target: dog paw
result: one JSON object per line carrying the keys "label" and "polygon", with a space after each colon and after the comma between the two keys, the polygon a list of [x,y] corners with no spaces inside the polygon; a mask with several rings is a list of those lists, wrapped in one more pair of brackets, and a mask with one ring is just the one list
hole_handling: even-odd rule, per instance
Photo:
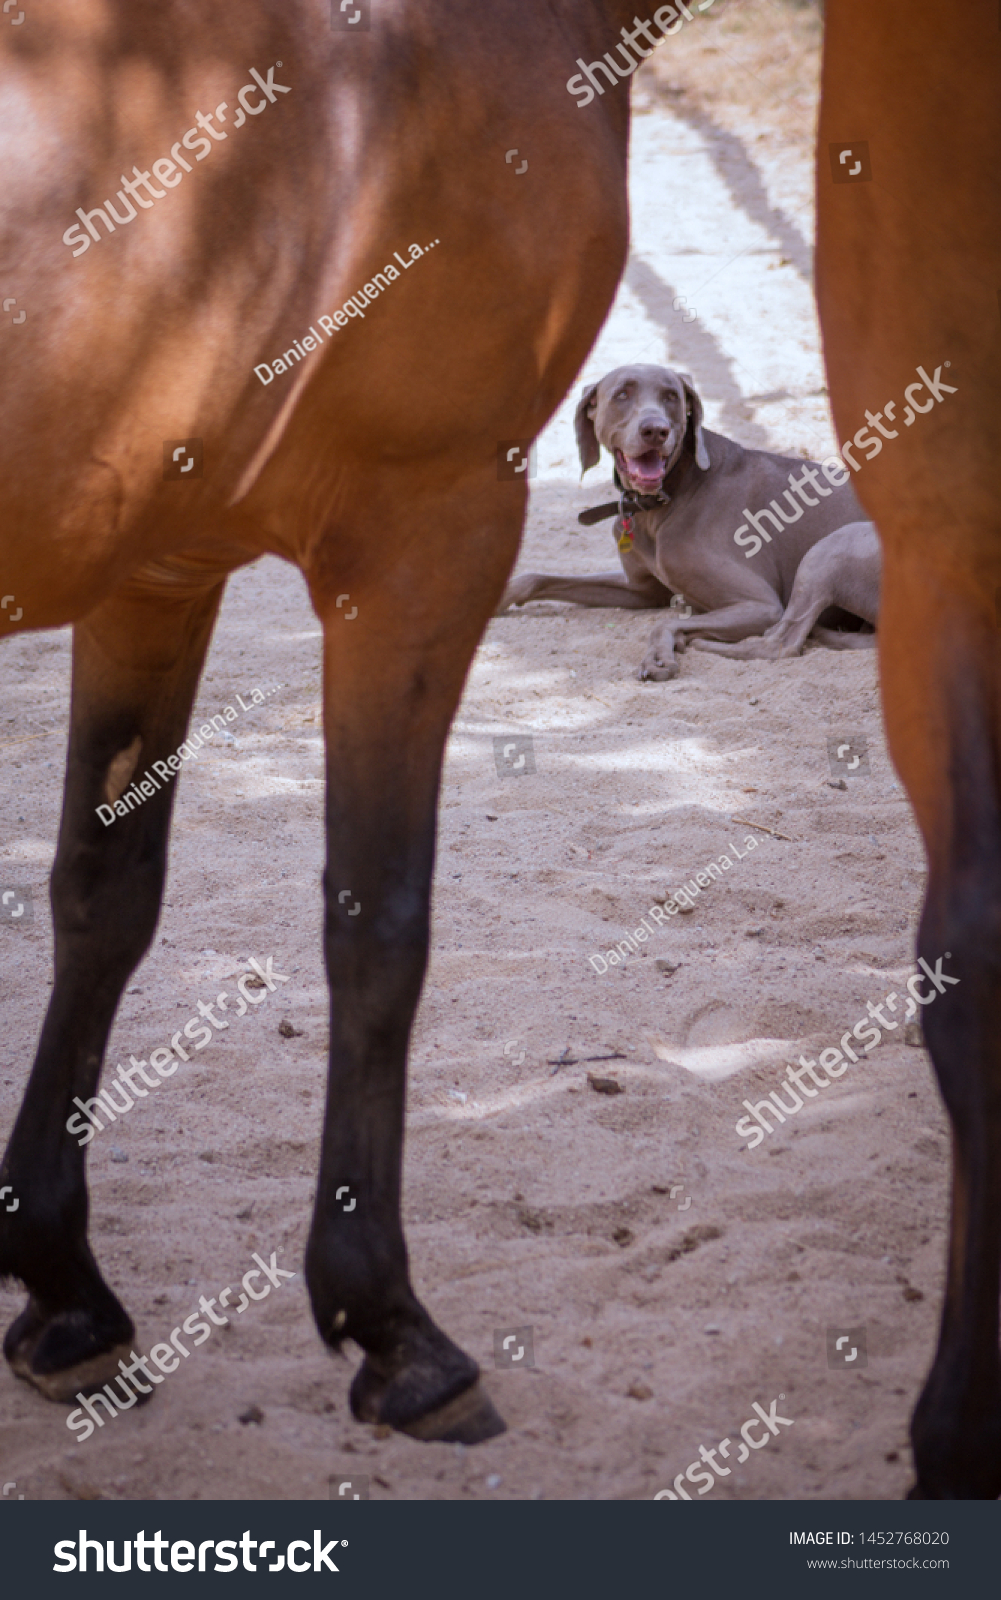
{"label": "dog paw", "polygon": [[673,658],[666,660],[655,654],[644,659],[638,671],[637,676],[640,681],[668,681],[678,676],[680,669],[679,663]]}
{"label": "dog paw", "polygon": [[495,615],[500,615],[513,606],[520,606],[527,602],[532,596],[535,583],[535,574],[524,574],[509,582],[495,611]]}

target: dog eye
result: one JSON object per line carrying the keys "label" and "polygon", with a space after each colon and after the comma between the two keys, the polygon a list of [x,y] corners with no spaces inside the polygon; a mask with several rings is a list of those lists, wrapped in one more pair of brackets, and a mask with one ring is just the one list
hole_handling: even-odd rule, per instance
{"label": "dog eye", "polygon": [[617,401],[628,399],[628,391],[624,389],[616,393],[613,398]]}

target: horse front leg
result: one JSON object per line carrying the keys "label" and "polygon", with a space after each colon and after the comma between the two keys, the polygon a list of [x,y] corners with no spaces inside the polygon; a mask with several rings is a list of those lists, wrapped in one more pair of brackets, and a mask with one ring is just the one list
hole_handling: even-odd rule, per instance
{"label": "horse front leg", "polygon": [[[491,477],[464,478],[448,498],[435,489],[422,497],[411,483],[386,484],[376,506],[368,484],[358,537],[339,527],[336,548],[308,577],[325,636],[324,695],[327,751],[325,952],[331,999],[329,1082],[318,1189],[306,1260],[307,1281],[320,1336],[334,1349],[349,1336],[366,1352],[350,1393],[357,1419],[387,1424],[419,1438],[478,1442],[505,1427],[478,1383],[479,1367],[435,1323],[412,1291],[400,1211],[407,1049],[428,958],[430,893],[435,850],[436,812],[444,745],[470,661],[515,557],[523,513],[523,494]],[[372,526],[392,530],[377,544],[359,535]]]}

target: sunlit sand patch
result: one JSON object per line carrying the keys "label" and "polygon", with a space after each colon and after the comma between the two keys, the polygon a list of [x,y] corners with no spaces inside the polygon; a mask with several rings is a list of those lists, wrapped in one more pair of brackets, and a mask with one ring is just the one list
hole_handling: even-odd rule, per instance
{"label": "sunlit sand patch", "polygon": [[778,1039],[754,1039],[738,1043],[690,1048],[671,1044],[659,1038],[650,1036],[650,1043],[658,1058],[684,1068],[704,1081],[713,1082],[725,1080],[743,1069],[795,1054],[794,1041]]}

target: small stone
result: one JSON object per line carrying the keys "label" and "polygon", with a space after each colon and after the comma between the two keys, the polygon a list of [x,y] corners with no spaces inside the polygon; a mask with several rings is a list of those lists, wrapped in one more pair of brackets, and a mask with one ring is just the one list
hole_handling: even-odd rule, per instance
{"label": "small stone", "polygon": [[885,1453],[884,1460],[888,1463],[896,1462],[899,1458],[899,1454],[896,1450]]}
{"label": "small stone", "polygon": [[600,1077],[588,1071],[587,1078],[588,1085],[597,1093],[605,1095],[617,1095],[624,1092],[623,1086],[616,1080],[606,1077]]}
{"label": "small stone", "polygon": [[287,1019],[282,1018],[278,1026],[278,1033],[284,1038],[300,1037],[303,1036],[302,1031],[295,1028],[293,1024]]}
{"label": "small stone", "polygon": [[502,1479],[500,1475],[495,1473],[488,1476],[485,1480],[486,1487],[491,1490],[496,1489],[501,1485]]}
{"label": "small stone", "polygon": [[843,790],[847,790],[847,783],[844,779],[841,778],[837,779],[827,780],[828,786],[834,789]]}
{"label": "small stone", "polygon": [[615,1243],[624,1248],[633,1242],[634,1236],[631,1229],[624,1225],[615,1228],[612,1237]]}
{"label": "small stone", "polygon": [[703,1331],[705,1335],[717,1335],[721,1333],[721,1327],[714,1324],[706,1325]]}
{"label": "small stone", "polygon": [[119,1163],[126,1163],[130,1160],[127,1153],[119,1147],[113,1146],[110,1151],[110,1158],[112,1162]]}
{"label": "small stone", "polygon": [[580,1342],[582,1346],[588,1348],[588,1349],[593,1348],[593,1341],[591,1336],[584,1336]]}
{"label": "small stone", "polygon": [[745,929],[745,937],[751,938],[755,937],[759,937],[763,935],[765,930],[762,926]]}
{"label": "small stone", "polygon": [[679,904],[679,914],[684,915],[689,915],[693,913],[695,909],[693,905],[689,905]]}
{"label": "small stone", "polygon": [[643,1382],[636,1381],[631,1384],[626,1392],[628,1397],[634,1398],[639,1401],[644,1401],[653,1397],[653,1392],[651,1388]]}
{"label": "small stone", "polygon": [[912,1302],[922,1301],[924,1297],[923,1292],[908,1284],[902,1291],[905,1301]]}
{"label": "small stone", "polygon": [[199,1153],[199,1159],[211,1164],[216,1161],[217,1157],[215,1151],[208,1150]]}
{"label": "small stone", "polygon": [[264,1413],[256,1404],[252,1404],[242,1413],[238,1417],[239,1422],[243,1425],[253,1424],[259,1426],[263,1424],[264,1418]]}
{"label": "small stone", "polygon": [[498,814],[489,812],[486,815],[486,820],[494,821],[498,820]]}
{"label": "small stone", "polygon": [[672,975],[680,968],[680,963],[674,962],[666,958],[656,958],[654,964],[656,969],[668,976]]}
{"label": "small stone", "polygon": [[254,1206],[255,1202],[252,1201],[236,1213],[236,1219],[246,1221],[250,1219]]}
{"label": "small stone", "polygon": [[247,987],[255,989],[264,988],[265,986],[264,980],[257,973],[252,973],[244,978]]}
{"label": "small stone", "polygon": [[920,1023],[912,1021],[904,1024],[903,1043],[908,1046],[919,1047],[924,1046],[925,1041]]}
{"label": "small stone", "polygon": [[759,702],[758,697],[752,697],[748,703],[752,706],[756,706]]}

